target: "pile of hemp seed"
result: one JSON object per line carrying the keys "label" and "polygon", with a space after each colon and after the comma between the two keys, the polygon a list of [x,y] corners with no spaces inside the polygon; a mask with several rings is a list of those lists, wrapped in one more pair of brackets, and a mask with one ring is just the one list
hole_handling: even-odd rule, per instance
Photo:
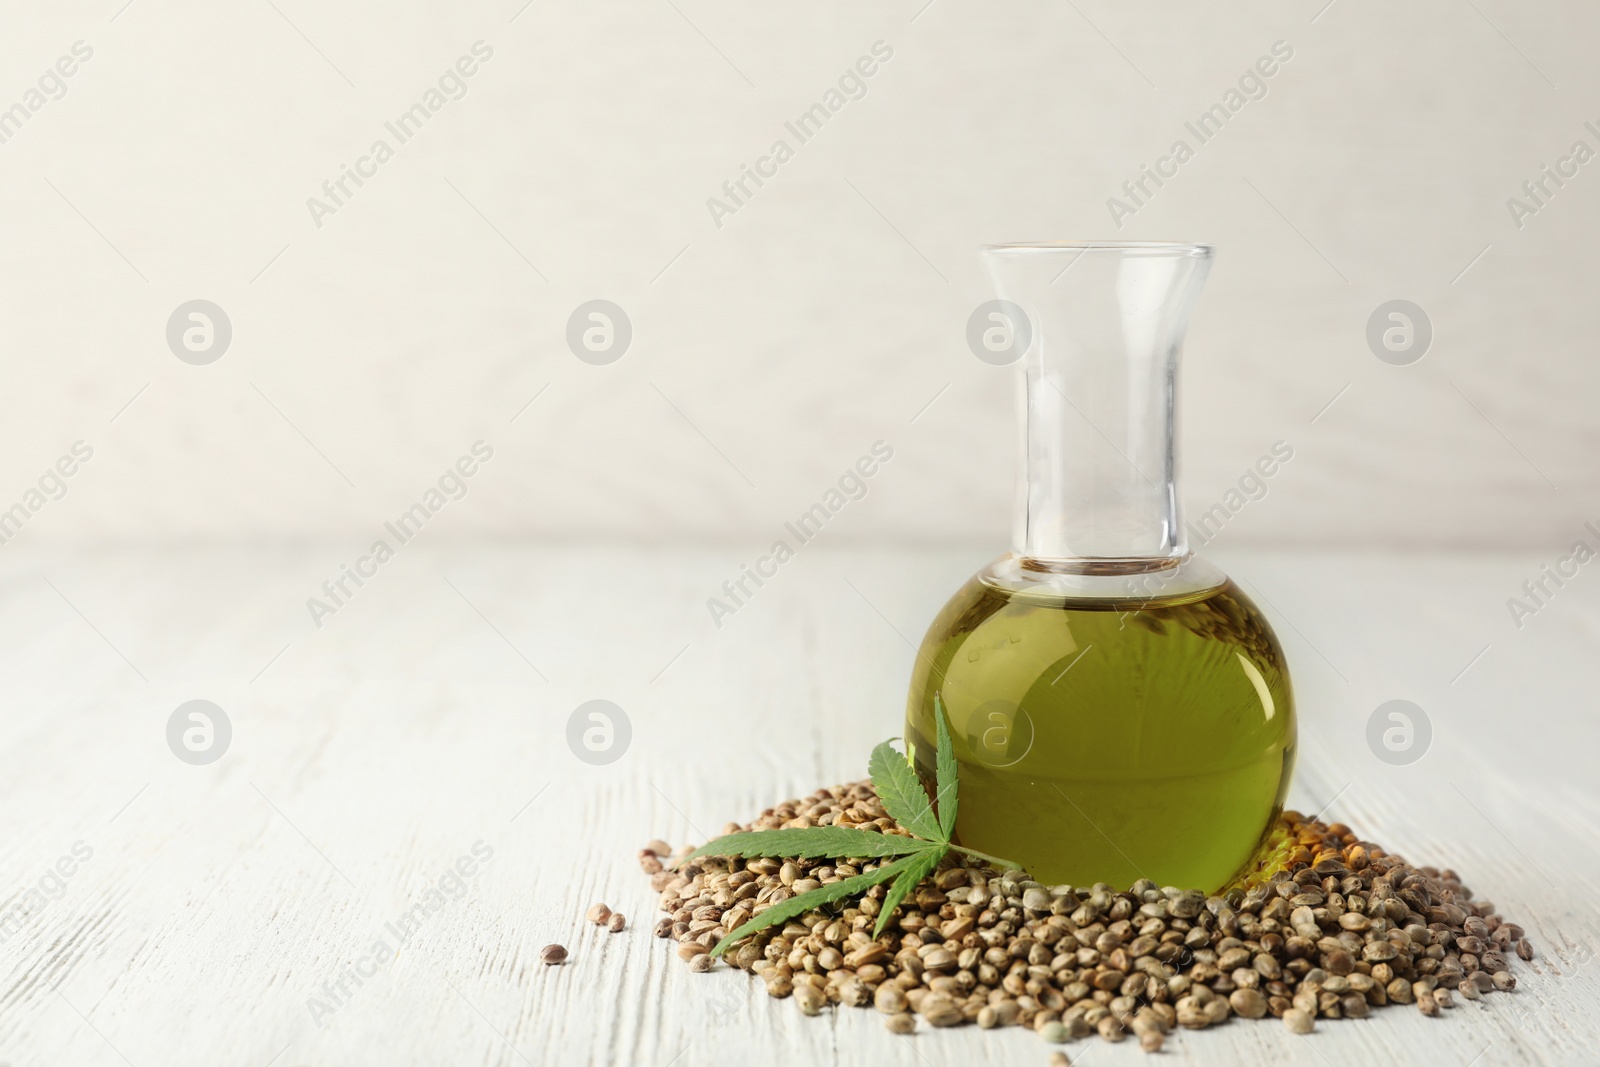
{"label": "pile of hemp seed", "polygon": [[[1141,880],[1128,889],[1041,885],[1019,870],[1001,871],[952,856],[906,900],[878,938],[871,936],[887,886],[762,930],[730,949],[723,959],[761,979],[771,997],[790,998],[809,1016],[832,1004],[878,1008],[892,1033],[910,1034],[920,1026],[1028,1027],[1053,1044],[1097,1033],[1108,1042],[1135,1036],[1146,1051],[1157,1051],[1173,1028],[1205,1029],[1234,1017],[1279,1017],[1294,1033],[1311,1033],[1318,1019],[1365,1018],[1374,1007],[1409,1003],[1430,1017],[1488,993],[1515,989],[1508,956],[1533,959],[1533,948],[1520,927],[1500,919],[1492,903],[1475,900],[1453,871],[1411,865],[1339,825],[1285,812],[1254,870],[1216,897]],[[678,943],[678,955],[697,973],[717,967],[709,950],[737,926],[792,896],[892,861],[705,857],[673,867],[687,852],[653,840],[638,856],[665,913],[653,932]],[[832,825],[904,835],[865,780],[778,804],[748,825],[729,824],[724,832]]]}

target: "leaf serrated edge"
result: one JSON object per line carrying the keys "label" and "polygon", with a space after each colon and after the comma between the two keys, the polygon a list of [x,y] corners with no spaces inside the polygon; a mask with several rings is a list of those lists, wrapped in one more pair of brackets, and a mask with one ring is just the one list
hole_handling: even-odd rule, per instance
{"label": "leaf serrated edge", "polygon": [[722,938],[711,951],[713,958],[718,957],[735,943],[767,927],[849,896],[865,892],[876,885],[894,878],[923,857],[917,853],[894,861],[870,872],[844,879],[801,894],[767,909]]}
{"label": "leaf serrated edge", "polygon": [[937,841],[940,837],[940,829],[925,789],[909,761],[909,754],[897,751],[890,742],[883,742],[874,748],[869,761],[869,773],[874,789],[888,814],[903,828],[922,838]]}
{"label": "leaf serrated edge", "polygon": [[941,693],[936,692],[934,699],[934,714],[936,730],[936,799],[938,823],[943,841],[951,841],[955,827],[958,803],[959,770],[954,756],[952,739],[949,731],[947,711],[944,706]]}
{"label": "leaf serrated edge", "polygon": [[831,857],[868,858],[913,854],[932,847],[932,843],[919,838],[857,830],[853,828],[829,826],[741,832],[722,836],[702,846],[675,863],[675,867],[704,856],[751,858],[758,857],[795,858]]}

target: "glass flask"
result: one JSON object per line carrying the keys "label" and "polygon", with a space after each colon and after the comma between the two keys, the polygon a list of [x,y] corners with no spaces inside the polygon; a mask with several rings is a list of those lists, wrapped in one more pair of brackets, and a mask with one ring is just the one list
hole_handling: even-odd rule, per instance
{"label": "glass flask", "polygon": [[1138,879],[1214,893],[1249,863],[1280,812],[1294,763],[1296,724],[1289,678],[1281,646],[1261,612],[1230,579],[1188,549],[1176,489],[1175,410],[1177,358],[1187,322],[1213,260],[1209,245],[1144,243],[1045,243],[987,246],[982,257],[1000,302],[989,305],[1022,352],[1022,477],[1012,551],[985,567],[961,588],[933,621],[917,655],[908,702],[907,745],[923,779],[934,779],[934,696],[943,697],[959,768],[958,844],[1019,863],[1043,883],[1127,887]]}

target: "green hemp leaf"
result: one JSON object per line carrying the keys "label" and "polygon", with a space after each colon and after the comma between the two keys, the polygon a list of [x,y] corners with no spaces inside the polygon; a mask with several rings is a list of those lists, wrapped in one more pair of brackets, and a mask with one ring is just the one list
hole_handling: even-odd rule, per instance
{"label": "green hemp leaf", "polygon": [[935,695],[936,754],[934,803],[930,799],[908,756],[886,742],[875,747],[868,762],[872,783],[887,813],[911,836],[829,826],[742,832],[722,836],[689,854],[680,864],[705,856],[793,858],[829,857],[862,860],[895,858],[857,876],[841,879],[768,907],[720,940],[711,953],[718,957],[737,942],[768,927],[841,900],[862,895],[876,885],[892,882],[878,915],[873,936],[880,935],[902,901],[954,850],[1007,869],[1017,865],[952,843],[958,807],[957,767],[942,697]]}

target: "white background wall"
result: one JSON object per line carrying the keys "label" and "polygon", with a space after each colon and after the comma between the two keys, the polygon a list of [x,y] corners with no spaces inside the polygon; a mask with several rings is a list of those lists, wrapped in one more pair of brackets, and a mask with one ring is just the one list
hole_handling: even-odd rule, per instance
{"label": "white background wall", "polygon": [[[847,541],[1008,541],[1014,460],[1011,370],[982,365],[964,346],[964,321],[986,291],[973,246],[992,239],[1109,238],[1212,240],[1221,252],[1184,353],[1184,493],[1191,510],[1210,505],[1278,438],[1296,457],[1222,535],[1232,544],[1564,546],[1600,508],[1594,341],[1600,163],[1591,163],[1519,230],[1505,200],[1600,122],[1594,50],[1600,11],[1576,2],[1318,0],[1224,5],[922,1],[757,5],[712,0],[354,5],[103,0],[0,8],[0,109],[16,102],[79,39],[94,56],[0,148],[0,507],[13,502],[77,439],[96,450],[65,496],[37,513],[15,544],[340,538],[362,543],[480,437],[496,449],[466,498],[435,520],[429,538],[694,539],[762,546],[880,437],[896,457],[826,536]],[[1105,202],[1280,39],[1294,59],[1120,231]],[[895,54],[825,129],[719,229],[705,203],[881,39]],[[306,203],[480,39],[494,56],[338,213],[315,226]],[[1412,367],[1381,364],[1363,338],[1368,314],[1393,297],[1417,301],[1435,324],[1433,350]],[[573,307],[600,296],[626,308],[636,336],[620,363],[590,367],[562,339]],[[194,297],[218,302],[234,323],[231,349],[209,367],[180,363],[163,339],[168,315]]]}

